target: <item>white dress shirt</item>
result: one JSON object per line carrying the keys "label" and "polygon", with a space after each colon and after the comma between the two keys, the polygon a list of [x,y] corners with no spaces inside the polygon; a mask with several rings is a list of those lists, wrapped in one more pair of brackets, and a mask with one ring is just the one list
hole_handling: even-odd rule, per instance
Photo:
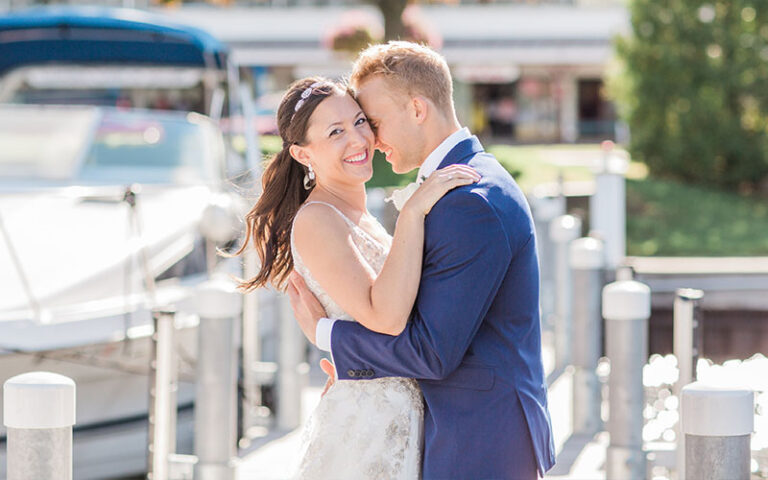
{"label": "white dress shirt", "polygon": [[435,149],[427,156],[418,171],[418,179],[422,180],[427,178],[430,174],[434,172],[447,155],[458,143],[471,137],[471,133],[467,127],[464,127],[451,134]]}
{"label": "white dress shirt", "polygon": [[[418,173],[418,181],[421,182],[434,172],[447,155],[458,143],[471,137],[471,134],[468,128],[464,127],[456,131],[450,135],[436,148],[428,155],[420,167]],[[321,318],[316,327],[316,345],[320,349],[331,353],[331,337],[333,325],[338,319]]]}

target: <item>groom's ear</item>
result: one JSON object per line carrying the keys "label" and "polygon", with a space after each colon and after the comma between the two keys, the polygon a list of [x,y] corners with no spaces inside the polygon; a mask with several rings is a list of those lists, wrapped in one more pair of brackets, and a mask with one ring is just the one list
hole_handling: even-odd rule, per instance
{"label": "groom's ear", "polygon": [[429,105],[425,98],[418,96],[411,98],[411,106],[412,112],[414,119],[417,124],[421,124],[425,121],[426,117],[429,107]]}

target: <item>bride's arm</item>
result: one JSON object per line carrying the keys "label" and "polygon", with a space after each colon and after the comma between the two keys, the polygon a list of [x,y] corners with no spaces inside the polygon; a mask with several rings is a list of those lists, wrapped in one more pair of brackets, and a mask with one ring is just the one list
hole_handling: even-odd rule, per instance
{"label": "bride's arm", "polygon": [[458,186],[470,184],[480,178],[473,170],[465,166],[453,166],[436,172],[423,184],[405,205],[398,218],[390,252],[378,276],[369,266],[353,242],[349,226],[332,209],[320,204],[310,205],[302,210],[295,222],[294,243],[304,263],[321,286],[339,306],[361,324],[372,331],[393,335],[399,334],[405,326],[417,294],[421,273],[424,238],[424,217],[436,202],[448,191]]}

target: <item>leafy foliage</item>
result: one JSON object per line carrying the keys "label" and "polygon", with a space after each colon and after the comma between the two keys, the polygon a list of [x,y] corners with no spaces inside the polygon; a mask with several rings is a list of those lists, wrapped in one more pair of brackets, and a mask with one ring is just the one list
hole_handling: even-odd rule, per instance
{"label": "leafy foliage", "polygon": [[632,36],[618,39],[617,48],[624,72],[611,82],[611,90],[631,131],[630,151],[634,159],[645,162],[655,176],[750,192],[768,179],[768,4],[759,0],[714,0],[708,3],[697,0],[632,0],[630,5]]}

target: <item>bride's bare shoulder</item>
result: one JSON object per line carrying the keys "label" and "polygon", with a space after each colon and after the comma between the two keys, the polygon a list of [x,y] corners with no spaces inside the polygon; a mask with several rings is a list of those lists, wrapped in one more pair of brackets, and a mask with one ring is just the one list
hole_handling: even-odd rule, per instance
{"label": "bride's bare shoulder", "polygon": [[340,212],[330,205],[318,202],[308,204],[301,208],[294,221],[293,228],[294,244],[303,252],[307,250],[314,250],[318,247],[326,248],[329,243],[344,242],[348,234],[348,227]]}

